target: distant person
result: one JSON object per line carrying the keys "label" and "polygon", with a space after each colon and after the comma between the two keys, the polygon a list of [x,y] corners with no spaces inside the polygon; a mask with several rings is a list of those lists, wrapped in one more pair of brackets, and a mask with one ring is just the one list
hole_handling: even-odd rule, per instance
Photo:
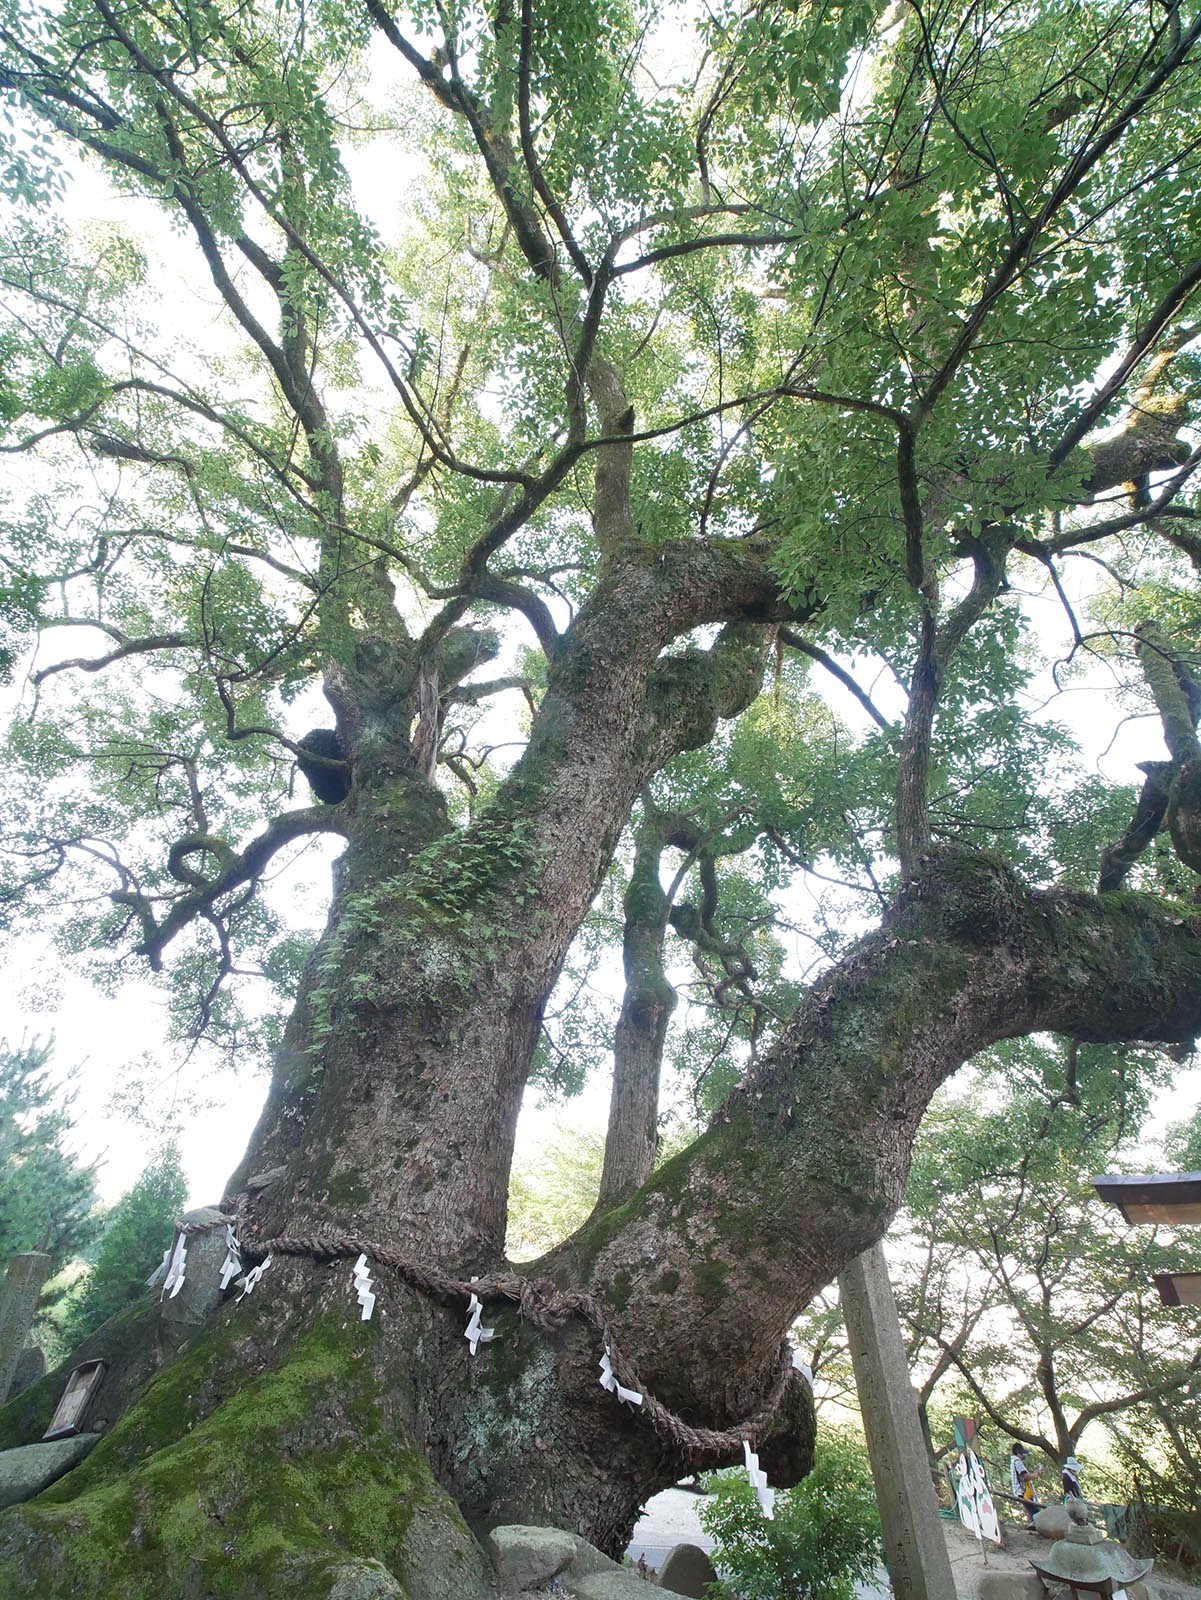
{"label": "distant person", "polygon": [[1080,1465],[1074,1456],[1070,1456],[1064,1461],[1061,1473],[1063,1493],[1065,1499],[1084,1499],[1080,1481]]}
{"label": "distant person", "polygon": [[1034,1481],[1040,1474],[1039,1470],[1030,1468],[1027,1463],[1025,1447],[1019,1443],[1012,1446],[1010,1462],[1012,1496],[1021,1501],[1027,1514],[1029,1525],[1033,1526],[1035,1512],[1043,1508],[1035,1498]]}

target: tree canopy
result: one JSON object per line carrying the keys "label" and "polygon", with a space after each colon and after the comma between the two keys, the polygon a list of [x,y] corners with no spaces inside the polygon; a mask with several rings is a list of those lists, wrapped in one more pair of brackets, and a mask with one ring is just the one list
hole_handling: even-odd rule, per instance
{"label": "tree canopy", "polygon": [[[69,943],[93,957],[136,949],[179,980],[181,1031],[204,1030],[245,1054],[257,1044],[229,993],[231,975],[294,989],[303,948],[254,891],[280,850],[344,822],[328,808],[283,805],[301,733],[289,706],[360,638],[407,639],[418,657],[446,655],[428,753],[461,821],[478,812],[511,760],[480,708],[495,694],[535,706],[567,620],[594,590],[614,552],[716,551],[806,632],[779,635],[804,663],[854,659],[864,680],[919,671],[906,737],[860,693],[873,725],[853,738],[794,708],[737,733],[731,757],[781,772],[777,740],[795,764],[773,802],[795,834],[758,848],[777,883],[798,865],[836,860],[862,892],[882,857],[913,858],[932,835],[992,846],[1017,865],[1086,882],[1129,800],[1075,769],[1057,726],[1021,713],[1039,648],[1017,599],[1064,566],[1117,539],[1089,618],[1067,613],[1071,665],[1099,652],[1133,697],[1144,697],[1133,629],[1154,613],[1178,672],[1194,647],[1190,299],[1198,281],[1190,21],[1173,5],[1151,24],[1136,5],[927,8],[847,4],[706,13],[685,45],[671,11],[616,5],[390,14],[383,6],[102,11],[87,3],[9,21],[0,79],[7,91],[4,403],[10,480],[4,609],[10,667],[34,628],[45,638],[31,682],[39,714],[13,727],[6,770],[10,914],[72,900]],[[81,184],[95,171],[132,199],[125,221],[70,227]],[[698,762],[679,757],[658,782],[695,807]],[[147,243],[138,196],[171,222]],[[512,671],[463,683],[497,648]],[[746,643],[727,635],[718,654],[751,670]],[[673,733],[674,748],[715,738],[698,726]],[[1196,742],[1185,712],[1175,762]]]}

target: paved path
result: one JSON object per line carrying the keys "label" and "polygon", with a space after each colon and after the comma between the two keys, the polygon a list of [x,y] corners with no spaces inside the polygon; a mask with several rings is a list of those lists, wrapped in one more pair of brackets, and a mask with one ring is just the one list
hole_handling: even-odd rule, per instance
{"label": "paved path", "polygon": [[702,1531],[697,1515],[697,1508],[703,1497],[686,1490],[671,1488],[656,1495],[648,1501],[634,1531],[628,1550],[629,1559],[636,1562],[641,1554],[649,1566],[658,1570],[672,1548],[682,1542],[695,1544],[707,1551],[712,1551],[714,1541]]}

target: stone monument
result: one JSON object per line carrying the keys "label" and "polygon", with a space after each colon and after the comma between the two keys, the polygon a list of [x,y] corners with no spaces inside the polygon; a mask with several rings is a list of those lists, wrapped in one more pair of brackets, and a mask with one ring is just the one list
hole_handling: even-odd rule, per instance
{"label": "stone monument", "polygon": [[50,1269],[50,1256],[40,1252],[27,1252],[10,1257],[6,1276],[0,1287],[0,1404],[7,1398],[31,1328],[41,1290]]}
{"label": "stone monument", "polygon": [[956,1600],[956,1590],[938,1511],[938,1507],[884,1255],[879,1244],[855,1259],[839,1276],[840,1295],[875,1486],[892,1589],[897,1600]]}

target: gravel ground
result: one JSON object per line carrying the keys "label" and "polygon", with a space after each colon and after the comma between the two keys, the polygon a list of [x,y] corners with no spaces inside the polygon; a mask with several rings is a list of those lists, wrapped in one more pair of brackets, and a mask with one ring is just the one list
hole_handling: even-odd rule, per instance
{"label": "gravel ground", "polygon": [[673,1488],[663,1491],[649,1500],[635,1529],[627,1552],[632,1562],[644,1555],[648,1566],[658,1569],[674,1545],[685,1542],[695,1544],[710,1552],[714,1541],[702,1532],[697,1515],[697,1507],[703,1497],[686,1490]]}

